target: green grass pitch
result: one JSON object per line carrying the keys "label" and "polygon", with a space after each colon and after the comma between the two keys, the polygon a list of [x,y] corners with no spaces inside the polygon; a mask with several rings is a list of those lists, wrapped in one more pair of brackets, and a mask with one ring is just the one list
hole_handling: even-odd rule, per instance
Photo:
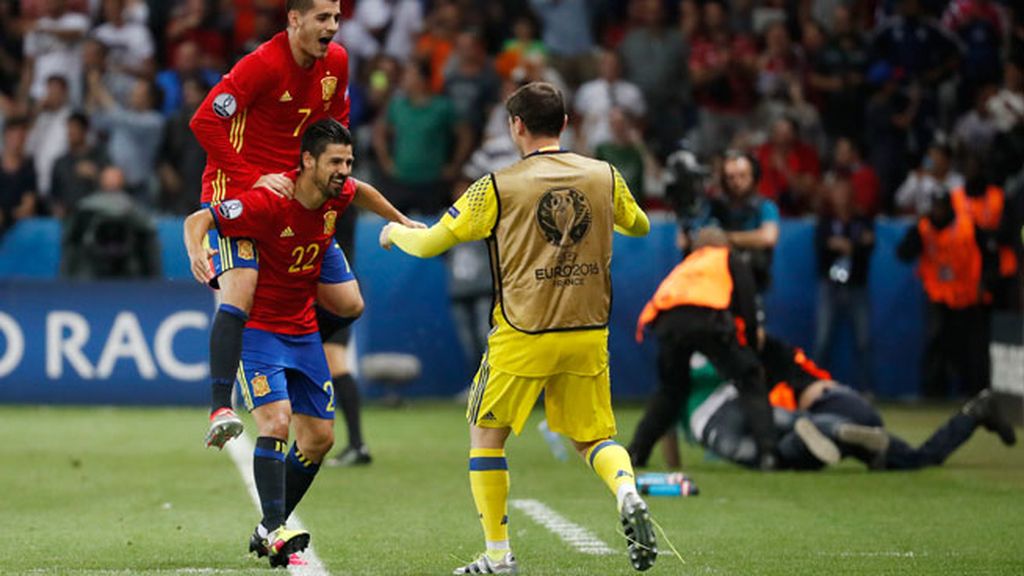
{"label": "green grass pitch", "polygon": [[[648,499],[653,513],[685,560],[663,555],[649,574],[747,575],[1024,574],[1024,447],[1006,448],[983,429],[943,467],[915,473],[868,473],[852,462],[823,473],[755,473],[719,462],[705,461],[698,449],[684,448],[685,468],[701,488],[700,497]],[[0,422],[0,574],[271,574],[265,563],[246,555],[247,538],[259,516],[229,455],[202,448],[206,414],[200,409],[138,409],[1,407]],[[313,546],[331,574],[448,574],[459,561],[471,559],[482,547],[482,538],[469,491],[466,471],[467,433],[460,406],[418,402],[398,411],[371,407],[364,412],[366,435],[375,458],[373,466],[357,469],[324,469],[297,513],[313,534]],[[524,575],[631,574],[610,493],[578,458],[565,463],[554,460],[536,427],[541,415],[536,411],[521,438],[512,438],[509,448],[513,498],[539,500],[569,520],[584,527],[618,551],[615,556],[589,556],[576,551],[518,510],[511,510],[511,538]],[[922,441],[950,410],[891,408],[884,412],[891,429],[913,441]],[[627,441],[640,412],[635,406],[618,409],[621,438]]]}

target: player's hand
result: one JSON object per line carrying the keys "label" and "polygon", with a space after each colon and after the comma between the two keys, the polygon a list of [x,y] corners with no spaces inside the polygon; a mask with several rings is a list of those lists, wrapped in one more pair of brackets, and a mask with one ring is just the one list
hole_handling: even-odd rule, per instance
{"label": "player's hand", "polygon": [[394,227],[402,225],[394,222],[390,222],[382,228],[379,238],[379,243],[381,247],[386,250],[390,250],[392,246],[392,243],[389,237],[390,232]]}
{"label": "player's hand", "polygon": [[409,228],[416,229],[425,229],[429,227],[424,223],[406,218],[405,220],[400,222],[400,224]]}
{"label": "player's hand", "polygon": [[276,174],[266,174],[262,176],[254,183],[253,187],[263,187],[268,189],[279,196],[288,199],[292,199],[294,195],[294,182],[282,173]]}
{"label": "player's hand", "polygon": [[203,250],[189,253],[190,267],[194,277],[200,284],[208,284],[213,277],[213,272],[210,265],[210,258],[219,251],[211,248],[204,248]]}

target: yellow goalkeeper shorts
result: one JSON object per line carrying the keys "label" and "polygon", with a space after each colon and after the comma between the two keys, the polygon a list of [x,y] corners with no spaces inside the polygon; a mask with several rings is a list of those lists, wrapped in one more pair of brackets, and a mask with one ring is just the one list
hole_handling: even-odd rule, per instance
{"label": "yellow goalkeeper shorts", "polygon": [[467,419],[470,424],[487,428],[511,428],[518,436],[541,392],[545,394],[545,410],[549,428],[579,442],[586,442],[615,436],[616,426],[610,399],[610,380],[607,368],[591,377],[568,373],[561,373],[545,377],[524,377],[492,369],[485,357],[473,380],[467,406]]}

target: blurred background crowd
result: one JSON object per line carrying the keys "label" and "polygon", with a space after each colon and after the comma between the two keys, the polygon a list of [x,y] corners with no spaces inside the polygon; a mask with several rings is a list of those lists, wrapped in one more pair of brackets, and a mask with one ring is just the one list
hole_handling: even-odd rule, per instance
{"label": "blurred background crowd", "polygon": [[[362,135],[360,162],[399,182],[395,200],[427,213],[447,204],[453,185],[515,155],[504,133],[501,97],[521,82],[543,79],[562,87],[571,105],[572,128],[565,146],[613,161],[627,177],[635,194],[656,205],[670,176],[664,168],[671,153],[685,147],[714,170],[726,148],[748,150],[760,163],[759,194],[774,201],[783,216],[803,216],[829,208],[831,187],[848,186],[858,216],[919,213],[939,187],[956,188],[973,177],[1001,186],[1014,185],[1024,156],[1024,11],[994,0],[765,1],[569,0],[344,0],[342,24],[336,38],[351,54],[353,129]],[[2,0],[0,9],[0,119],[4,125],[2,226],[32,215],[66,216],[83,197],[99,188],[122,187],[151,210],[182,214],[197,205],[203,153],[189,134],[187,120],[206,92],[234,62],[284,27],[284,0]]]}
{"label": "blurred background crowd", "polygon": [[[526,81],[543,80],[562,88],[571,110],[564,147],[610,161],[620,170],[645,208],[673,213],[684,230],[712,221],[736,232],[733,245],[764,254],[768,268],[780,218],[813,218],[818,222],[819,346],[826,351],[836,305],[864,318],[864,292],[876,218],[926,215],[935,201],[961,189],[974,198],[998,196],[999,216],[979,223],[997,246],[1019,254],[1024,199],[1024,8],[1011,1],[979,0],[341,0],[343,19],[336,38],[350,53],[351,124],[357,140],[357,174],[377,184],[402,211],[436,215],[477,178],[519,158],[507,130],[502,98]],[[187,127],[194,110],[231,64],[285,27],[284,0],[0,0],[0,233],[24,218],[43,216],[64,219],[66,257],[80,242],[87,227],[76,218],[85,211],[114,210],[143,222],[152,214],[181,215],[197,208],[205,154]],[[453,258],[453,299],[469,301],[458,286],[460,270],[469,295],[488,292],[472,253]],[[987,305],[1020,309],[1019,273],[1009,254],[1001,264],[1005,287],[992,289]],[[124,275],[154,273],[144,260]],[[743,156],[735,174],[728,173],[729,159]],[[65,257],[64,271],[73,276],[76,262]],[[858,329],[857,342],[868,341],[866,324]]]}

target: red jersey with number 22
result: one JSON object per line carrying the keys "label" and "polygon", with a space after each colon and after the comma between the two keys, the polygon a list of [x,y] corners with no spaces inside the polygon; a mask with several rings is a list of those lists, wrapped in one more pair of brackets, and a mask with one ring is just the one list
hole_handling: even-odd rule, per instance
{"label": "red jersey with number 22", "polygon": [[[327,201],[317,210],[308,210],[297,201],[283,198],[264,188],[258,188],[210,208],[221,236],[251,238],[259,248],[259,277],[247,327],[283,334],[302,335],[317,332],[314,304],[324,254],[334,240],[336,222],[355,196],[356,180],[348,178],[339,197]],[[294,172],[287,175],[293,180],[298,173]]]}
{"label": "red jersey with number 22", "polygon": [[342,46],[332,41],[324,58],[315,60],[310,68],[304,69],[294,61],[286,32],[281,32],[239,61],[209,93],[192,118],[190,126],[208,156],[202,182],[202,202],[215,204],[252,188],[258,178],[265,174],[288,172],[299,163],[301,138],[304,128],[323,118],[332,117],[347,126],[349,110],[348,93],[348,54]]}

